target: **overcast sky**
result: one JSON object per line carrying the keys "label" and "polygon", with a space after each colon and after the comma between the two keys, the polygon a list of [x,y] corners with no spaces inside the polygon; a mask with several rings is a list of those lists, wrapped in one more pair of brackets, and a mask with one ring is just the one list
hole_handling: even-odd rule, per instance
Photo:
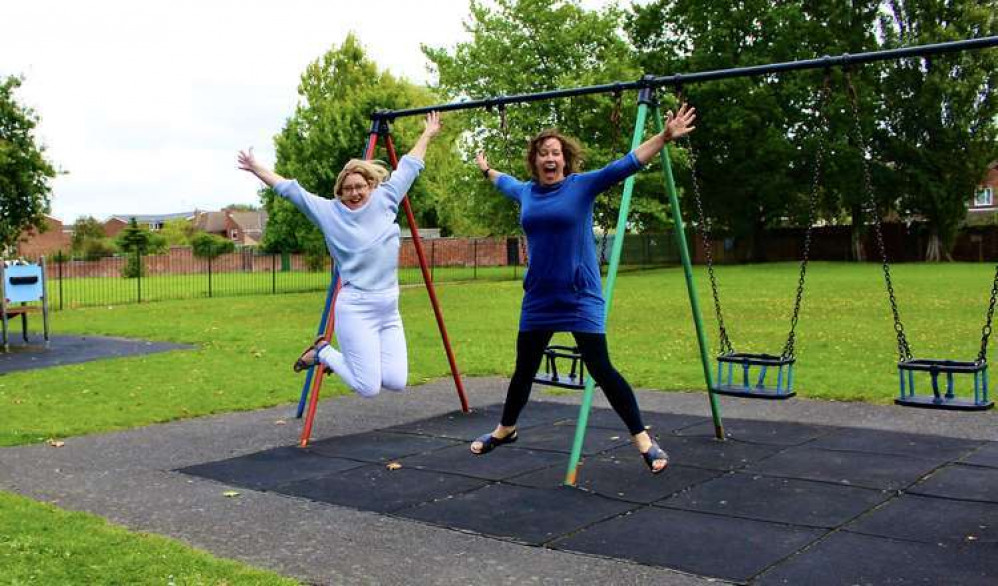
{"label": "overcast sky", "polygon": [[[300,0],[262,1],[174,0],[154,3],[113,0],[20,0],[2,3],[3,25],[0,34],[0,76],[23,75],[26,81],[15,95],[42,118],[36,136],[47,149],[48,158],[67,173],[53,180],[52,215],[68,224],[84,214],[103,219],[113,214],[163,213],[218,208],[231,203],[257,204],[258,181],[235,169],[235,151],[251,144],[262,161],[274,163],[273,140],[297,102],[296,86],[305,67],[354,31],[378,66],[419,83],[429,79],[420,43],[449,47],[466,38],[461,22],[467,18],[467,0]],[[358,151],[366,137],[358,136]]]}

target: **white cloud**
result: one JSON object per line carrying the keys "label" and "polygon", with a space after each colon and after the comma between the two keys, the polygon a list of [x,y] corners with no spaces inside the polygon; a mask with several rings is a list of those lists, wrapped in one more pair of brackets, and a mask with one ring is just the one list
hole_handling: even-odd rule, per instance
{"label": "white cloud", "polygon": [[273,162],[272,139],[295,108],[297,83],[305,66],[355,32],[377,65],[417,82],[427,81],[426,63],[418,45],[451,46],[465,38],[462,23],[467,14],[467,0],[371,0],[362,4],[340,1],[286,0],[282,2],[178,1],[157,4],[111,0],[69,1],[36,0],[3,5],[4,32],[0,36],[0,76],[23,74],[26,79],[17,96],[41,116],[38,135],[52,161],[67,172],[53,182],[53,215],[69,224],[82,214],[102,217],[122,213],[157,213],[216,208],[232,203],[257,203],[257,181],[234,168],[236,150],[253,144],[260,158]]}

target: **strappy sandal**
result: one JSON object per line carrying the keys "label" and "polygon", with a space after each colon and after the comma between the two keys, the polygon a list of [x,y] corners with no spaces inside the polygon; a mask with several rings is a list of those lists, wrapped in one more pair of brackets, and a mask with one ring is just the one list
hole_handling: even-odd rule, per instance
{"label": "strappy sandal", "polygon": [[[292,369],[296,372],[300,372],[313,367],[319,364],[319,352],[325,347],[329,345],[323,336],[318,336],[315,340],[309,347],[305,349],[295,362]],[[330,370],[326,368],[327,374]]]}
{"label": "strappy sandal", "polygon": [[515,430],[504,438],[500,438],[493,436],[491,432],[480,436],[472,443],[477,442],[481,443],[482,447],[478,452],[472,451],[473,454],[478,455],[483,455],[488,453],[497,447],[503,445],[513,443],[518,440],[518,432]]}
{"label": "strappy sandal", "polygon": [[[657,443],[653,441],[651,446],[647,452],[640,452],[647,467],[648,467],[652,474],[659,474],[668,468],[669,463],[669,459],[668,455]],[[665,460],[665,465],[659,469],[655,469],[654,462]]]}

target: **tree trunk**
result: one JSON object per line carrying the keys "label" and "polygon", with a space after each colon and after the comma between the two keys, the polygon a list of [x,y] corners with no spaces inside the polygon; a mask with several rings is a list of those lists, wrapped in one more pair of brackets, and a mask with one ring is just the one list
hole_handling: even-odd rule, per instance
{"label": "tree trunk", "polygon": [[930,262],[937,262],[941,261],[941,244],[940,239],[937,233],[933,231],[930,235],[926,249],[925,261]]}
{"label": "tree trunk", "polygon": [[852,208],[852,221],[850,233],[850,250],[851,260],[858,262],[862,262],[866,260],[865,249],[863,245],[863,224],[862,220],[863,216],[862,207],[855,204]]}

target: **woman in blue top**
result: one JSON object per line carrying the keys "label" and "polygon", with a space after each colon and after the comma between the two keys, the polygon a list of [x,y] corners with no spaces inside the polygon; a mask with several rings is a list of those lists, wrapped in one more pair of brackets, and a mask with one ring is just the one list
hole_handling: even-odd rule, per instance
{"label": "woman in blue top", "polygon": [[405,390],[407,375],[407,350],[398,304],[399,295],[397,273],[400,244],[400,230],[396,220],[399,204],[424,166],[423,160],[429,142],[441,129],[439,114],[433,112],[427,115],[424,131],[408,154],[402,157],[396,170],[386,182],[387,169],[370,161],[354,159],[349,161],[337,177],[333,190],[334,198],[330,199],[308,193],[294,180],[287,180],[257,162],[250,151],[238,153],[239,168],[252,173],[303,212],[323,233],[327,247],[338,267],[342,286],[337,296],[334,311],[338,350],[321,337],[305,350],[293,366],[296,372],[320,363],[340,377],[351,388],[364,397],[376,396],[382,388],[398,391]]}
{"label": "woman in blue top", "polygon": [[597,171],[578,173],[581,149],[578,143],[555,130],[545,130],[530,142],[527,161],[533,180],[524,182],[490,168],[485,155],[479,152],[476,162],[480,170],[503,194],[520,205],[520,221],[527,239],[529,264],[523,283],[524,292],[519,329],[515,370],[509,386],[501,420],[495,430],[476,439],[470,446],[474,454],[486,454],[497,446],[517,441],[516,421],[529,398],[532,382],[548,343],[556,331],[572,332],[585,365],[631,433],[635,444],[652,473],[660,473],[668,464],[668,456],[646,432],[632,388],[610,363],[605,334],[605,315],[599,266],[592,229],[594,203],[598,194],[636,172],[658,154],[668,142],[694,130],[695,110],[684,104],[674,116],[670,112],[663,132],[652,137],[626,156]]}

